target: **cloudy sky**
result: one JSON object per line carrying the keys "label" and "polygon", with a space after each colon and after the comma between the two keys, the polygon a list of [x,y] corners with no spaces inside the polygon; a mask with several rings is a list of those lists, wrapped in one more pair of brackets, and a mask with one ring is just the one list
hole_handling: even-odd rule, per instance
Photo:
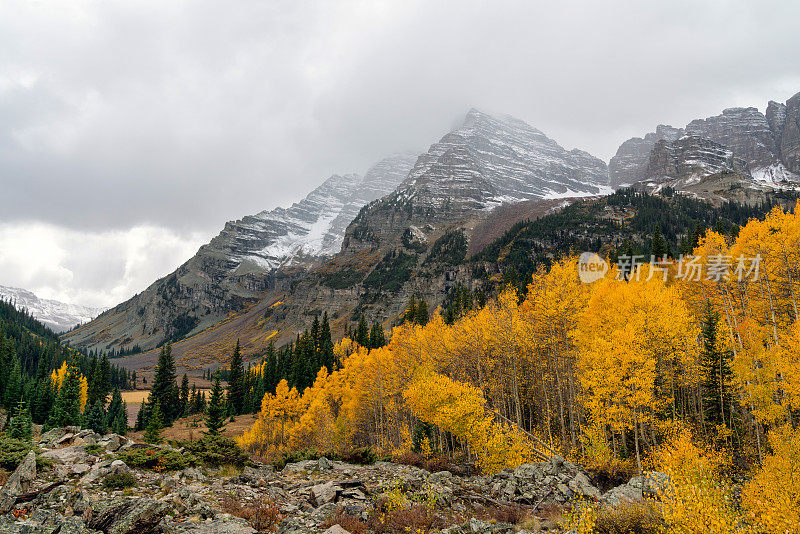
{"label": "cloudy sky", "polygon": [[184,262],[228,220],[295,201],[332,173],[361,172],[382,156],[402,150],[423,150],[454,125],[469,107],[514,115],[537,127],[568,148],[580,147],[608,161],[623,140],[650,131],[658,123],[681,125],[738,104],[764,108],[769,99],[783,101],[800,90],[800,5],[792,2],[518,2],[416,1],[378,2],[216,1],[4,1],[0,2],[0,285],[22,286],[44,297],[89,305],[113,306]]}

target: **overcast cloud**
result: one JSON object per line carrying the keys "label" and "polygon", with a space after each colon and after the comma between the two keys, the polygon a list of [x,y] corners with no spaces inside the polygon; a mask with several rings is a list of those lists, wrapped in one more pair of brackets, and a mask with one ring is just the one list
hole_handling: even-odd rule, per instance
{"label": "overcast cloud", "polygon": [[514,115],[544,131],[567,148],[583,148],[607,161],[622,141],[667,122],[677,126],[739,104],[764,108],[769,99],[783,101],[800,90],[800,4],[789,2],[466,2],[462,1],[330,2],[75,1],[39,2],[0,2],[0,284],[25,287],[45,297],[90,305],[114,305],[175,268],[221,228],[225,221],[295,201],[332,173],[361,172],[384,155],[403,150],[423,150],[448,130],[471,107]]}

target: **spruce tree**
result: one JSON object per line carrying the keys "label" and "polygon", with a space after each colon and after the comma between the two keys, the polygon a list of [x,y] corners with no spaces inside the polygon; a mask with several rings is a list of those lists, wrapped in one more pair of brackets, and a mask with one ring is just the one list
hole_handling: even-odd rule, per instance
{"label": "spruce tree", "polygon": [[243,409],[245,393],[245,376],[239,343],[238,339],[231,359],[230,370],[228,381],[228,397],[232,416],[243,413]]}
{"label": "spruce tree", "polygon": [[405,314],[404,319],[407,322],[412,322],[412,323],[416,321],[417,314],[417,310],[416,301],[413,295],[411,298]]}
{"label": "spruce tree", "polygon": [[10,420],[8,430],[9,435],[13,438],[25,441],[30,441],[32,434],[32,421],[30,413],[21,400],[18,404],[15,415]]}
{"label": "spruce tree", "polygon": [[218,435],[225,424],[224,420],[227,412],[223,395],[223,390],[220,382],[219,373],[214,380],[208,405],[206,412],[206,416],[205,421],[207,429],[207,434],[212,435]]}
{"label": "spruce tree", "polygon": [[189,412],[189,391],[188,378],[186,373],[183,374],[180,392],[181,416],[186,416]]}
{"label": "spruce tree", "polygon": [[373,349],[380,348],[386,345],[386,340],[383,328],[379,322],[375,322],[371,329],[370,335],[369,348]]}
{"label": "spruce tree", "polygon": [[428,306],[425,300],[420,299],[417,306],[416,313],[416,319],[415,319],[418,324],[423,326],[427,324],[429,317]]}
{"label": "spruce tree", "polygon": [[656,260],[660,260],[669,254],[668,246],[661,233],[659,225],[656,225],[652,241],[652,248],[651,253],[655,258]]}
{"label": "spruce tree", "polygon": [[127,432],[127,417],[125,409],[125,405],[123,401],[123,411],[118,412],[112,423],[112,431],[116,434],[124,436]]}
{"label": "spruce tree", "polygon": [[6,384],[4,395],[4,405],[7,409],[10,412],[14,410],[22,399],[23,387],[23,381],[19,359],[15,359],[14,363],[8,376],[8,380]]}
{"label": "spruce tree", "polygon": [[108,412],[107,417],[109,424],[113,425],[114,422],[117,417],[123,410],[123,402],[121,394],[119,388],[114,388],[107,412]]}
{"label": "spruce tree", "polygon": [[97,400],[86,413],[84,426],[99,434],[105,434],[107,429],[107,419],[105,410],[101,400]]}
{"label": "spruce tree", "polygon": [[161,349],[152,384],[150,397],[153,405],[158,404],[160,408],[164,423],[170,425],[180,414],[179,390],[176,381],[176,372],[170,342],[166,346]]}
{"label": "spruce tree", "polygon": [[732,386],[733,374],[731,367],[732,357],[731,351],[723,350],[718,339],[717,332],[720,318],[718,313],[707,303],[701,327],[701,335],[703,344],[700,356],[700,364],[702,376],[702,397],[704,416],[706,421],[716,424],[730,424],[730,412],[733,402]]}
{"label": "spruce tree", "polygon": [[156,402],[153,407],[143,438],[147,443],[156,444],[161,442],[161,431],[164,425],[162,413],[159,402]]}
{"label": "spruce tree", "polygon": [[74,362],[69,361],[67,371],[62,383],[58,391],[54,405],[47,422],[47,427],[51,428],[78,425],[81,423],[81,397],[80,374],[79,370],[75,367]]}
{"label": "spruce tree", "polygon": [[365,317],[362,315],[359,320],[358,326],[356,332],[355,340],[360,346],[368,348],[369,346],[369,329]]}

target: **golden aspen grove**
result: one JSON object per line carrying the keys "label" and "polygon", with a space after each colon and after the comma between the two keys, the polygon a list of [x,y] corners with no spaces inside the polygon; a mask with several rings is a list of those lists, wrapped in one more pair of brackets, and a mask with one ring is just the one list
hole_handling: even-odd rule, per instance
{"label": "golden aspen grove", "polygon": [[[615,267],[602,279],[590,284],[579,281],[576,257],[567,257],[534,274],[523,299],[510,287],[484,306],[447,325],[437,312],[425,326],[406,323],[394,328],[388,346],[368,350],[347,337],[335,345],[337,370],[321,369],[312,386],[300,392],[281,381],[275,392],[264,395],[258,420],[238,441],[247,450],[267,457],[305,449],[340,452],[366,446],[385,456],[402,455],[412,449],[474,463],[487,475],[558,453],[598,470],[663,471],[670,480],[660,491],[660,510],[668,532],[800,532],[800,324],[797,319],[800,294],[800,215],[775,209],[762,220],[750,220],[733,239],[708,230],[693,253],[701,264],[731,263],[728,276],[688,276],[677,260],[658,268],[644,264],[624,278]],[[761,257],[758,272],[736,273],[748,267],[736,259]],[[734,497],[729,474],[744,474],[740,497]],[[583,524],[592,518],[587,510]]]}

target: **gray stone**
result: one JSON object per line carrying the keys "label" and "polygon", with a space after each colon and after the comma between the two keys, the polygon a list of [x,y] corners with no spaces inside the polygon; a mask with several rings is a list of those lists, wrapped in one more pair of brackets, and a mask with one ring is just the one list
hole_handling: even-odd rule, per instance
{"label": "gray stone", "polygon": [[347,530],[342,527],[338,524],[336,524],[325,530],[323,534],[352,534]]}
{"label": "gray stone", "polygon": [[10,495],[17,496],[28,491],[37,474],[36,465],[36,455],[35,451],[31,450],[26,455],[6,482],[2,489],[3,492]]}
{"label": "gray stone", "polygon": [[335,501],[339,493],[343,488],[335,482],[327,482],[325,483],[316,485],[311,488],[311,494],[316,506],[318,507],[324,504]]}
{"label": "gray stone", "polygon": [[90,528],[101,530],[107,534],[139,534],[152,531],[171,508],[167,503],[147,498],[136,498],[132,499],[122,499],[96,505],[92,506],[92,516],[88,524]]}
{"label": "gray stone", "polygon": [[57,462],[65,464],[88,463],[93,461],[93,457],[85,452],[85,447],[81,445],[77,445],[58,449],[54,449],[47,451],[40,456],[51,459]]}
{"label": "gray stone", "polygon": [[121,473],[130,472],[130,469],[124,461],[118,459],[111,462],[110,468],[110,474],[117,474]]}
{"label": "gray stone", "polygon": [[318,468],[321,470],[329,470],[333,468],[333,464],[324,456],[319,458],[317,462],[318,464]]}
{"label": "gray stone", "polygon": [[575,477],[568,483],[568,487],[574,492],[583,496],[584,497],[596,500],[602,500],[602,495],[598,488],[597,488],[591,484],[588,478],[583,472],[579,471]]}

